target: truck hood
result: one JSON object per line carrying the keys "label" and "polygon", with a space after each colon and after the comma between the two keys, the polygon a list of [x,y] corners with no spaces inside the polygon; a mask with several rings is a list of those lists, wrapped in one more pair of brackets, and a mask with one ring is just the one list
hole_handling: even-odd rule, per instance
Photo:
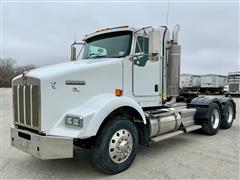
{"label": "truck hood", "polygon": [[[119,58],[115,58],[107,59],[98,59],[82,60],[73,62],[69,62],[52,65],[36,69],[31,71],[26,74],[27,78],[32,79],[37,79],[40,83],[40,89],[39,93],[40,100],[38,104],[33,104],[40,112],[40,117],[41,121],[40,126],[41,131],[48,134],[56,123],[63,120],[66,114],[70,111],[81,106],[92,98],[104,94],[114,94],[116,89],[123,89],[122,82],[122,65],[123,59]],[[15,83],[23,81],[20,75],[13,80]]]}
{"label": "truck hood", "polygon": [[27,76],[34,77],[42,80],[56,77],[61,76],[64,74],[72,73],[72,72],[76,71],[78,72],[90,69],[96,68],[100,68],[104,66],[110,66],[113,64],[117,63],[122,59],[116,58],[98,58],[96,59],[90,59],[74,61],[67,62],[50,65],[42,67],[32,70],[27,73]]}

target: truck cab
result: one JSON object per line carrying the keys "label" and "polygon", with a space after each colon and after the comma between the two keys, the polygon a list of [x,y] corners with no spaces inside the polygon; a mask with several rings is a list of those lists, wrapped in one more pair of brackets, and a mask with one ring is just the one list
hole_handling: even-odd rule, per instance
{"label": "truck cab", "polygon": [[[122,85],[119,89],[123,90],[124,95],[139,102],[141,107],[156,106],[162,105],[162,101],[167,99],[166,79],[162,77],[167,75],[166,60],[163,55],[167,53],[170,42],[169,30],[164,27],[159,27],[155,33],[159,37],[151,37],[159,39],[157,43],[150,41],[158,45],[157,52],[150,52],[149,51],[154,51],[153,44],[149,44],[149,38],[148,32],[152,29],[148,27],[141,29],[137,29],[132,27],[124,26],[123,27],[102,29],[98,30],[94,33],[85,36],[85,45],[82,54],[82,59],[79,61],[97,61],[102,62],[107,61],[116,63],[120,63],[117,68],[120,74],[117,75],[117,70],[113,69],[118,77],[111,76],[115,81],[119,79]],[[109,74],[115,74],[110,71]],[[142,78],[147,77],[149,78]]]}
{"label": "truck cab", "polygon": [[228,77],[228,85],[229,89],[228,94],[235,95],[239,95],[240,93],[240,71],[236,72],[229,72]]}
{"label": "truck cab", "polygon": [[[139,144],[148,146],[161,140],[198,129],[209,135],[215,135],[221,127],[226,129],[231,127],[235,114],[235,104],[230,97],[197,97],[187,100],[179,96],[180,59],[181,49],[178,40],[179,25],[176,25],[170,37],[170,31],[167,26],[135,28],[126,26],[102,29],[85,36],[82,43],[74,42],[71,47],[71,61],[39,68],[22,74],[13,79],[12,83],[13,93],[13,108],[14,112],[13,123],[11,127],[11,142],[13,146],[40,159],[56,159],[73,157],[73,150],[75,146],[92,150],[92,162],[101,170],[106,173],[115,174],[125,170],[131,165],[137,153]],[[76,49],[80,44],[79,53]]]}

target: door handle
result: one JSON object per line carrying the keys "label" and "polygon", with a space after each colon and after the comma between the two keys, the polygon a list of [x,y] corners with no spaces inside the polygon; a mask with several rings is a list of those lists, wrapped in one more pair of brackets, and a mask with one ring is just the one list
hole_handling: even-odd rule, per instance
{"label": "door handle", "polygon": [[155,92],[159,92],[158,91],[159,87],[158,89],[158,84],[155,84],[154,86]]}

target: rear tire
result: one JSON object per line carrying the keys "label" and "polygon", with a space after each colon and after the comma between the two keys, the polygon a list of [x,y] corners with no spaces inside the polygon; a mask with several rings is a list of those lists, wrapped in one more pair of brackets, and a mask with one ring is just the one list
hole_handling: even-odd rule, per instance
{"label": "rear tire", "polygon": [[221,128],[225,129],[229,129],[232,125],[234,117],[234,106],[232,102],[231,101],[227,101],[227,102],[223,111],[223,115],[221,123]]}
{"label": "rear tire", "polygon": [[218,131],[220,126],[221,120],[221,113],[219,105],[215,103],[212,103],[209,107],[208,113],[207,115],[207,119],[203,122],[202,129],[204,133],[209,135],[213,135],[217,134]]}
{"label": "rear tire", "polygon": [[136,127],[133,122],[123,117],[114,117],[109,120],[99,132],[96,137],[96,139],[93,147],[92,158],[93,163],[103,172],[109,174],[116,174],[121,172],[129,168],[136,156],[138,148],[138,132]]}

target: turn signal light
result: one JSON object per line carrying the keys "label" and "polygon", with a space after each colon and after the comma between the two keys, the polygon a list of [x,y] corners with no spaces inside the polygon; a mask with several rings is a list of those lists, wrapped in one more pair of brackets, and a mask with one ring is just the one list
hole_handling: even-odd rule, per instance
{"label": "turn signal light", "polygon": [[123,92],[121,89],[115,89],[115,95],[118,96],[122,96]]}

